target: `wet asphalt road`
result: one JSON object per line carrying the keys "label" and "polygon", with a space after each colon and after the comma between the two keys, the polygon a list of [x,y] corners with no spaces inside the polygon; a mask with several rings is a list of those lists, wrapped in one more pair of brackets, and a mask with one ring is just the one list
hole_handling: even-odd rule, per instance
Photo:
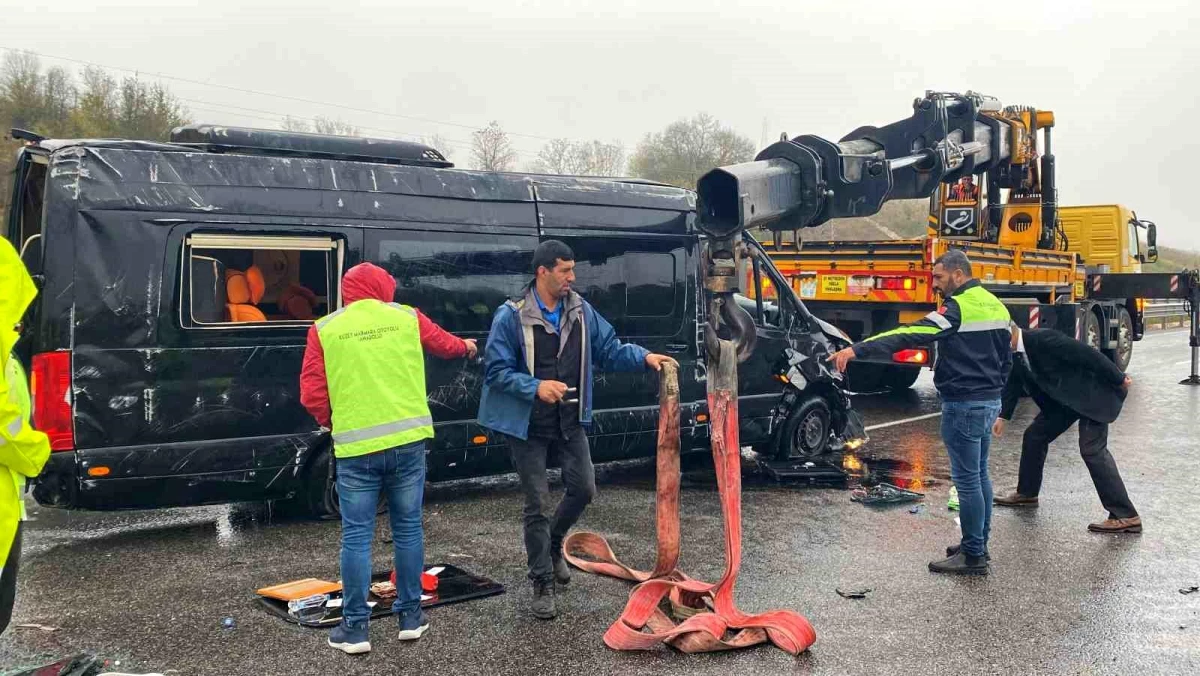
{"label": "wet asphalt road", "polygon": [[[953,512],[946,511],[948,467],[935,418],[877,429],[858,457],[868,469],[926,492],[926,504],[914,515],[907,505],[880,510],[852,503],[846,489],[782,485],[748,473],[744,493],[744,562],[735,597],[749,613],[784,607],[802,612],[817,629],[817,644],[796,659],[769,645],[734,653],[687,656],[665,649],[650,653],[618,653],[603,646],[601,636],[626,603],[628,583],[576,572],[555,622],[534,621],[525,611],[531,595],[523,577],[519,490],[512,480],[434,488],[426,499],[427,560],[455,563],[508,585],[505,595],[431,610],[432,630],[416,645],[398,642],[391,620],[372,624],[372,655],[350,658],[325,647],[326,632],[291,626],[256,607],[253,589],[306,576],[337,579],[338,524],[280,518],[268,506],[247,505],[119,514],[66,513],[34,506],[13,624],[35,623],[59,627],[53,632],[12,627],[0,640],[0,665],[33,664],[76,651],[90,651],[121,662],[119,671],[231,674],[409,673],[440,674],[812,673],[817,674],[1189,674],[1200,673],[1200,594],[1182,595],[1178,589],[1200,584],[1200,508],[1195,487],[1200,461],[1200,390],[1176,384],[1187,372],[1186,334],[1153,333],[1134,349],[1133,390],[1121,419],[1111,428],[1110,446],[1147,528],[1142,535],[1107,536],[1088,533],[1085,525],[1104,516],[1079,453],[1074,428],[1052,446],[1040,508],[1017,511],[996,508],[991,545],[992,573],[988,578],[947,578],[928,573],[925,564],[958,538]],[[649,568],[654,560],[653,478],[646,466],[601,471],[599,494],[580,527],[601,532],[627,563]],[[685,473],[682,570],[712,582],[722,573],[721,524],[711,471],[700,464]],[[870,426],[937,411],[937,397],[927,374],[908,397],[857,397]],[[1026,400],[1006,437],[992,447],[992,475],[998,491],[1014,487],[1021,431],[1034,412]],[[835,587],[872,587],[866,600],[844,600]],[[388,568],[390,545],[376,541],[376,570]],[[235,629],[222,629],[224,617],[235,618]]]}

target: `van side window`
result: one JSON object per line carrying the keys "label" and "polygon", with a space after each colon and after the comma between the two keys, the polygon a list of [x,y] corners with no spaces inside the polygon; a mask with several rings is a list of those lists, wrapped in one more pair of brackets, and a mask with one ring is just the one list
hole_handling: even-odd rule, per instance
{"label": "van side window", "polygon": [[562,238],[575,252],[576,290],[611,324],[619,335],[636,337],[675,336],[683,325],[686,251],[677,241],[622,238],[589,237],[585,238]]}
{"label": "van side window", "polygon": [[207,328],[238,326],[268,327],[306,325],[340,306],[339,282],[343,256],[342,241],[328,237],[246,235],[196,233],[187,237],[183,251],[181,321],[184,327]]}
{"label": "van side window", "polygon": [[530,268],[537,241],[533,235],[482,234],[453,232],[387,230],[365,232],[365,259],[384,267],[397,281],[394,301],[415,307],[447,331],[458,334],[489,332],[495,310],[508,299],[520,297],[533,276]]}

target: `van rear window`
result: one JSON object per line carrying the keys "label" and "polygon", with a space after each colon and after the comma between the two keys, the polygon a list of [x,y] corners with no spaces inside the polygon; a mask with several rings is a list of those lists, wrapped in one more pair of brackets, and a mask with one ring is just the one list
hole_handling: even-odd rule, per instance
{"label": "van rear window", "polygon": [[239,326],[248,327],[271,327],[307,324],[339,307],[338,281],[342,257],[341,241],[328,237],[309,237],[196,233],[187,238],[183,253],[181,321],[185,327],[202,328]]}

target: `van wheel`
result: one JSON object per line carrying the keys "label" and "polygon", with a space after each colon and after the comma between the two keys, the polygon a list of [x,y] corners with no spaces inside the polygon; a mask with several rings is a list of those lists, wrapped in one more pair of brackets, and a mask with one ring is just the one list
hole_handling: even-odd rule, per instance
{"label": "van wheel", "polygon": [[1122,371],[1126,370],[1132,358],[1133,345],[1132,334],[1132,320],[1126,308],[1118,308],[1118,329],[1116,345],[1115,349],[1104,350],[1104,354]]}
{"label": "van wheel", "polygon": [[[331,448],[324,448],[313,460],[309,468],[306,483],[306,498],[308,513],[319,519],[340,519],[340,504],[337,491],[332,452]],[[385,495],[381,493],[375,514],[384,514],[387,510],[387,504]]]}
{"label": "van wheel", "polygon": [[792,410],[781,428],[776,442],[775,455],[777,460],[807,459],[819,456],[825,453],[829,444],[831,415],[829,406],[822,397],[813,396]]}
{"label": "van wheel", "polygon": [[308,471],[306,483],[306,500],[309,513],[313,516],[320,519],[331,519],[340,518],[340,512],[335,479],[332,463],[333,456],[330,448],[324,448],[312,461]]}

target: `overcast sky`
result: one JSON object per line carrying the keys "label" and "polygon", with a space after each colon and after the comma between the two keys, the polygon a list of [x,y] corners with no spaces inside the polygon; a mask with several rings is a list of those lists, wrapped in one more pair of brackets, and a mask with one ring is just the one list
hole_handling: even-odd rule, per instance
{"label": "overcast sky", "polygon": [[[449,141],[453,161],[465,163],[470,131],[496,119],[510,133],[526,164],[549,137],[618,140],[630,151],[644,134],[704,110],[760,144],[787,134],[820,134],[833,140],[863,124],[881,125],[910,115],[912,100],[928,89],[978,92],[1056,112],[1055,146],[1061,203],[1123,203],[1159,225],[1160,244],[1200,248],[1200,229],[1192,203],[1198,190],[1184,161],[1196,158],[1200,81],[1199,3],[1156,1],[1017,3],[918,3],[898,0],[873,2],[577,1],[466,0],[266,3],[261,0],[164,1],[60,0],[9,4],[0,23],[0,45],[154,74],[263,92],[253,94],[172,79],[163,81],[185,102],[196,121],[276,127],[283,115],[338,117],[373,135],[440,135]],[[292,100],[285,97],[344,105],[360,111]],[[45,57],[45,65],[80,66]]]}

